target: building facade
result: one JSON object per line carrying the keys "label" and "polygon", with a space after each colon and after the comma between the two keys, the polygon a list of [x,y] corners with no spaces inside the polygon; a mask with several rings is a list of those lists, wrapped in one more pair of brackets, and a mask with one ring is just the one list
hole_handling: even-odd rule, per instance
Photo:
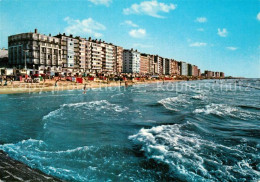
{"label": "building facade", "polygon": [[144,74],[143,75],[148,74],[150,73],[149,64],[150,66],[149,60],[150,62],[149,57],[149,55],[145,54],[141,54],[140,57],[140,74]]}
{"label": "building facade", "polygon": [[184,62],[180,61],[182,62],[179,62],[180,70],[180,75],[183,76],[188,76],[188,64]]}
{"label": "building facade", "polygon": [[193,72],[192,76],[197,77],[199,76],[198,71],[198,66],[194,65],[192,66]]}
{"label": "building facade", "polygon": [[132,50],[124,50],[123,55],[123,72],[126,73],[140,73],[140,58],[141,54],[136,50],[130,49]]}
{"label": "building facade", "polygon": [[43,35],[38,33],[36,28],[34,32],[13,35],[8,37],[8,50],[9,64],[15,67],[20,68],[32,68],[40,70],[46,70],[61,71],[62,67],[62,58],[61,49],[59,45],[59,39],[55,37]]}
{"label": "building facade", "polygon": [[114,66],[114,73],[119,74],[123,71],[123,47],[117,46],[115,46],[116,51],[115,52],[115,61],[116,59]]}

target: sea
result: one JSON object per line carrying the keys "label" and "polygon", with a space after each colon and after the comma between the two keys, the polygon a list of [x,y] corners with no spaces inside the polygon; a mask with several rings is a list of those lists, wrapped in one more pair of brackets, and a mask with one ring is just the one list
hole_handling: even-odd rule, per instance
{"label": "sea", "polygon": [[45,173],[67,181],[203,181],[253,181],[258,182],[260,178],[260,79],[221,80],[210,80],[171,82],[135,85],[126,87],[89,88],[85,94],[80,90],[74,90],[5,95],[0,95],[0,149],[6,152],[9,156]]}

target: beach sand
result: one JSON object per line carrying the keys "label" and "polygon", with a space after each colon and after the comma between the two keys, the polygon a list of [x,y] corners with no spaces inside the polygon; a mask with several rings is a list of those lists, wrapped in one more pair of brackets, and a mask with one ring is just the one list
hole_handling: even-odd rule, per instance
{"label": "beach sand", "polygon": [[[85,84],[87,89],[92,88],[112,87],[114,86],[125,86],[125,82],[121,82],[121,85],[119,81],[115,82],[115,81],[110,82],[102,81],[89,81],[82,84],[77,83],[68,81],[61,81],[57,82],[57,86],[55,86],[55,80],[46,80],[45,82],[35,83],[27,83],[16,81],[12,83],[8,82],[8,86],[0,86],[0,94],[8,94],[25,93],[40,92],[51,91],[55,91],[74,90],[78,89],[82,90],[83,89]],[[148,80],[144,81],[139,81],[131,82],[133,81],[128,81],[128,85],[141,84],[146,84],[163,82],[162,80]],[[173,82],[179,81],[181,80],[168,80],[164,82]]]}

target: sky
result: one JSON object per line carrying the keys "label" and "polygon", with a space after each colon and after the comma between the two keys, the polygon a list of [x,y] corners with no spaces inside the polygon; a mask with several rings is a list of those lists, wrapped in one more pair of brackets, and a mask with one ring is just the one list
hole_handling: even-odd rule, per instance
{"label": "sky", "polygon": [[133,48],[143,53],[156,54],[166,58],[172,58],[179,61],[184,61],[196,65],[202,70],[223,71],[228,76],[238,76],[252,78],[260,78],[260,0],[0,0],[0,47],[8,48],[8,36],[10,35],[34,31],[36,27],[39,33],[55,35],[59,33],[65,33],[88,38],[89,37],[105,40],[126,49]]}

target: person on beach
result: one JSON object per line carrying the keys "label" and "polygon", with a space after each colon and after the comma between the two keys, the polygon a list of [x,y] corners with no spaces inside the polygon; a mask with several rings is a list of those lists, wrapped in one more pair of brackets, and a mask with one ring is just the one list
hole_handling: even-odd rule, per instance
{"label": "person on beach", "polygon": [[2,87],[3,78],[2,75],[0,78],[1,84]]}
{"label": "person on beach", "polygon": [[84,90],[83,94],[86,94],[86,84],[84,84],[83,90]]}
{"label": "person on beach", "polygon": [[55,87],[57,87],[57,82],[60,80],[56,80],[55,83]]}
{"label": "person on beach", "polygon": [[128,81],[125,81],[125,87],[128,87]]}

